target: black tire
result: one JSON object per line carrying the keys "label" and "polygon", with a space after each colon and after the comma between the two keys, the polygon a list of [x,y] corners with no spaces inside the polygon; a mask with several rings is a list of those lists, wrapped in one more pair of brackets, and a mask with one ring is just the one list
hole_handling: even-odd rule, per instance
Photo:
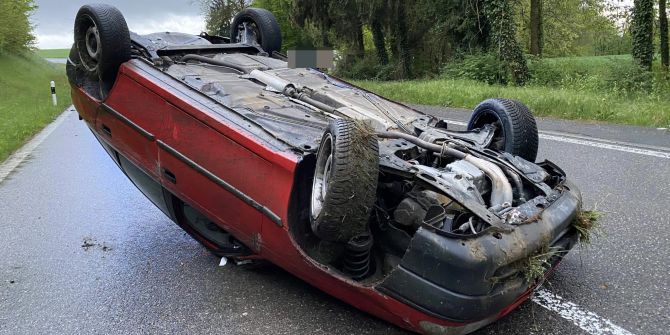
{"label": "black tire", "polygon": [[523,104],[517,101],[506,99],[488,99],[477,106],[474,110],[468,124],[468,130],[480,128],[487,124],[496,124],[497,128],[496,133],[493,140],[489,146],[490,149],[497,151],[504,151],[534,163],[537,155],[539,139],[536,122],[530,110]]}
{"label": "black tire", "polygon": [[310,205],[310,215],[312,230],[321,240],[343,243],[347,243],[351,238],[369,233],[368,223],[371,210],[375,201],[379,170],[379,150],[377,140],[371,130],[350,120],[335,120],[330,123],[324,135],[317,155],[316,168],[312,189]]}
{"label": "black tire", "polygon": [[271,55],[273,52],[281,50],[282,41],[281,30],[275,16],[268,10],[260,8],[246,8],[236,15],[231,26],[231,43],[236,43],[240,42],[239,33],[239,26],[246,22],[251,23],[255,26],[256,38],[258,43],[264,51]]}
{"label": "black tire", "polygon": [[111,86],[115,79],[119,66],[131,58],[131,45],[130,36],[126,21],[120,11],[115,7],[105,4],[91,4],[82,6],[79,10],[75,20],[74,31],[75,43],[81,64],[91,79],[99,80],[106,86]]}

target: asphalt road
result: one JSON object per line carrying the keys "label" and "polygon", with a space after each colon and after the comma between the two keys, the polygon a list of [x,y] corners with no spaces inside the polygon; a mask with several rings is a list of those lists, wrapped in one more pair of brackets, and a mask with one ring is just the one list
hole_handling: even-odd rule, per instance
{"label": "asphalt road", "polygon": [[[160,213],[123,175],[72,111],[64,122],[58,126],[19,168],[0,184],[0,334],[81,333],[174,333],[273,334],[405,334],[402,330],[361,312],[326,295],[275,267],[251,271],[232,266],[218,267],[219,261]],[[670,284],[668,278],[670,247],[670,159],[642,154],[553,140],[541,140],[540,159],[547,158],[559,163],[582,190],[586,205],[607,212],[602,222],[605,233],[586,249],[575,249],[566,259],[547,285],[547,289],[635,334],[670,334]],[[558,314],[529,301],[507,317],[482,330],[476,334],[581,334],[585,332]],[[585,135],[596,134],[610,141],[632,142],[645,147],[670,147],[670,132],[632,127],[589,125],[563,121],[541,120],[541,129]],[[454,110],[444,116],[462,121],[467,115]],[[443,109],[430,109],[433,113],[442,114]]]}

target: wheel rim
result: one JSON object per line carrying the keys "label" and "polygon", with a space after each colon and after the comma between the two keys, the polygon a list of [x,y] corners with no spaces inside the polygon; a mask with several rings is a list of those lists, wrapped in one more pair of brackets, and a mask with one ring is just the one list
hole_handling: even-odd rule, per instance
{"label": "wheel rim", "polygon": [[[236,38],[237,42],[249,44],[253,41],[260,45],[261,45],[261,38],[258,27],[256,25],[253,21],[244,21],[237,26],[237,36]],[[249,34],[247,34],[247,28],[252,32]]]}
{"label": "wheel rim", "polygon": [[504,127],[500,118],[495,112],[490,111],[486,111],[479,115],[474,121],[474,128],[480,128],[488,124],[492,124],[496,128],[491,142],[487,147],[497,151],[504,151],[505,149],[506,136]]}
{"label": "wheel rim", "polygon": [[327,134],[322,141],[321,147],[317,156],[317,161],[312,188],[311,203],[310,210],[312,218],[316,219],[322,211],[324,201],[327,195],[329,179],[332,167],[333,139],[331,134]]}
{"label": "wheel rim", "polygon": [[100,33],[94,20],[89,16],[83,16],[81,19],[80,24],[75,33],[76,35],[76,44],[81,62],[85,69],[93,73],[97,73],[100,61],[102,48],[100,37]]}
{"label": "wheel rim", "polygon": [[85,38],[86,44],[86,49],[88,54],[92,59],[97,61],[99,56],[100,50],[100,39],[99,32],[96,26],[94,25],[87,29]]}

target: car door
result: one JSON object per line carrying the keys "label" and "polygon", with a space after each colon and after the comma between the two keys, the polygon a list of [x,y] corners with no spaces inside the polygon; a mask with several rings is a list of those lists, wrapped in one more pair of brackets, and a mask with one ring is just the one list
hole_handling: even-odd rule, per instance
{"label": "car door", "polygon": [[95,119],[95,131],[100,140],[110,145],[115,150],[110,153],[131,181],[157,206],[169,216],[160,183],[158,156],[158,149],[156,141],[157,135],[165,132],[164,119],[164,111],[169,105],[165,100],[142,85],[125,75],[120,74],[114,87],[107,99],[101,105]]}
{"label": "car door", "polygon": [[272,164],[208,125],[176,107],[172,105],[166,116],[166,125],[170,130],[165,137],[158,140],[162,183],[166,188],[203,212],[224,229],[231,233],[248,246],[257,250],[262,223],[262,207],[268,196],[267,190],[262,187],[263,182],[272,182],[268,179],[272,172]]}

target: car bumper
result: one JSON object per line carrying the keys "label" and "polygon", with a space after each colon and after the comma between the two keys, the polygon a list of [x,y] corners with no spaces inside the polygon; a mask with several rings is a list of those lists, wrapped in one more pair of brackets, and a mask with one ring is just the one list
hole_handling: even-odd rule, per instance
{"label": "car bumper", "polygon": [[[535,283],[529,283],[520,272],[520,262],[549,246],[553,255],[564,255],[578,242],[578,235],[571,223],[581,204],[581,194],[573,184],[566,182],[563,193],[543,211],[538,221],[516,227],[513,232],[500,235],[487,234],[469,239],[458,239],[441,236],[426,229],[418,230],[400,264],[377,288],[381,292],[397,299],[433,317],[454,322],[470,323],[488,320],[493,321],[511,306],[515,306]],[[549,259],[552,269],[561,261],[561,256],[555,256]]]}

